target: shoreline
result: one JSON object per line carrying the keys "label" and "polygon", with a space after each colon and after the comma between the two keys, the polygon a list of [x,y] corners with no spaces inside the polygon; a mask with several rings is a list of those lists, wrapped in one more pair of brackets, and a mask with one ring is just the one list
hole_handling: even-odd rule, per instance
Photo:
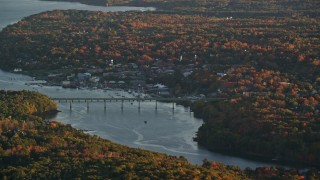
{"label": "shoreline", "polygon": [[268,163],[276,163],[275,167],[284,167],[288,169],[296,169],[300,171],[298,172],[304,172],[302,171],[308,170],[312,168],[316,168],[319,169],[320,167],[320,165],[307,163],[289,160],[278,158],[277,158],[270,156],[254,153],[250,153],[246,154],[227,151],[224,149],[220,149],[216,148],[216,149],[207,148],[206,146],[199,144],[198,144],[200,147],[205,148],[210,151],[212,152],[219,153],[224,155],[228,155],[256,161]]}
{"label": "shoreline", "polygon": [[43,118],[45,121],[45,119],[49,119],[56,116],[59,112],[61,112],[60,110],[56,109],[57,110],[52,110],[40,113],[36,113],[32,115],[37,116]]}
{"label": "shoreline", "polygon": [[[134,3],[119,4],[109,5],[107,6],[105,2],[106,1],[96,1],[94,0],[94,3],[93,1],[77,0],[40,0],[38,1],[57,2],[62,2],[75,3],[79,3],[79,4],[91,6],[104,7],[108,8],[109,7],[130,7],[141,8],[140,11],[156,11],[157,9],[156,7],[146,6],[139,6]],[[133,11],[135,11],[134,9]]]}
{"label": "shoreline", "polygon": [[[129,4],[125,4],[121,5],[119,4],[109,5],[107,6],[107,5],[106,1],[92,0],[93,1],[79,0],[39,0],[41,1],[58,2],[63,2],[78,3],[86,5],[98,6],[102,7],[120,6],[128,6],[130,5]],[[130,6],[135,7],[140,7],[138,6],[131,5]],[[145,8],[146,8],[146,6],[142,7]]]}

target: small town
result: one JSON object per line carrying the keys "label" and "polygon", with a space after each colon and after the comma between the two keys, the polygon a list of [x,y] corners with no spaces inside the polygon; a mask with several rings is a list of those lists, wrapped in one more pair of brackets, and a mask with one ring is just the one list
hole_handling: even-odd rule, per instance
{"label": "small town", "polygon": [[[220,90],[215,93],[208,93],[210,90],[202,89],[195,89],[195,92],[176,93],[174,87],[168,87],[167,85],[166,77],[175,77],[182,81],[190,81],[190,76],[193,72],[200,71],[206,71],[211,68],[211,64],[199,65],[195,64],[179,65],[175,65],[171,60],[166,63],[162,61],[157,61],[150,65],[138,65],[135,63],[121,64],[119,63],[115,64],[112,59],[111,61],[106,60],[106,67],[102,68],[93,66],[83,66],[87,68],[81,68],[79,72],[66,74],[64,73],[51,73],[46,76],[48,77],[41,77],[37,80],[43,80],[33,84],[36,84],[54,86],[61,86],[64,88],[73,88],[102,89],[106,90],[115,89],[120,89],[125,90],[138,96],[141,93],[156,97],[176,97],[185,96],[202,98],[205,97],[216,97]],[[225,73],[217,72],[215,77],[221,78],[226,75]],[[22,72],[21,68],[19,72]],[[14,72],[17,72],[15,69]]]}

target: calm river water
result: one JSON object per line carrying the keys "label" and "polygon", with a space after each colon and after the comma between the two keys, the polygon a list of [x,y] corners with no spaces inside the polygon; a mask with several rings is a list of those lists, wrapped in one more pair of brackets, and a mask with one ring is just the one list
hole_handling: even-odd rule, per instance
{"label": "calm river water", "polygon": [[[69,124],[76,128],[91,130],[88,132],[97,135],[117,143],[137,148],[146,149],[178,156],[184,156],[191,162],[197,164],[201,164],[204,159],[221,162],[230,165],[235,165],[242,168],[249,167],[253,168],[274,164],[258,162],[211,152],[197,146],[193,139],[197,130],[203,123],[201,119],[195,119],[186,107],[178,106],[172,111],[172,104],[164,103],[158,103],[158,108],[156,112],[155,107],[155,102],[141,102],[141,111],[138,111],[138,106],[137,102],[129,103],[124,103],[124,109],[122,112],[120,102],[116,102],[108,103],[106,111],[104,111],[104,103],[90,103],[90,107],[88,111],[86,103],[78,103],[74,102],[71,112],[67,103],[58,103],[59,109],[62,111],[54,120]],[[130,7],[103,7],[91,6],[75,3],[50,2],[33,0],[0,0],[0,30],[10,24],[18,21],[22,18],[27,16],[49,10],[60,9],[73,9],[90,10],[113,11],[146,10],[146,8]],[[0,70],[0,89],[13,90],[20,90],[24,89],[29,90],[38,91],[51,97],[103,97],[132,96],[126,92],[110,90],[106,91],[100,90],[91,90],[83,89],[79,90],[73,89],[64,89],[60,87],[32,86],[25,85],[25,83],[32,81],[32,77],[4,72]]]}

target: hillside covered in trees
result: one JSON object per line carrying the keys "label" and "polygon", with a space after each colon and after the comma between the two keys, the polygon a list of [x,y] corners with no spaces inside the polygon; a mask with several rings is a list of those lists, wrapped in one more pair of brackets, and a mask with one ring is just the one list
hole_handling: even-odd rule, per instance
{"label": "hillside covered in trees", "polygon": [[196,140],[201,144],[213,150],[227,151],[241,155],[258,156],[319,166],[319,114],[320,89],[319,26],[319,18],[310,17],[300,14],[299,18],[288,16],[279,18],[271,16],[252,18],[240,17],[219,17],[157,12],[94,12],[69,10],[46,12],[28,17],[13,25],[9,26],[1,31],[0,42],[1,68],[8,70],[19,68],[31,73],[46,75],[52,72],[71,73],[78,69],[99,68],[104,72],[110,72],[105,59],[112,59],[119,64],[138,63],[140,71],[147,72],[161,62],[171,63],[178,67],[192,65],[196,67],[190,76],[185,79],[178,70],[173,74],[158,79],[169,86],[179,96],[194,92],[181,91],[191,86],[199,88],[204,95],[224,97],[229,99],[220,104],[210,104],[194,105],[194,111],[205,119],[205,123],[199,130]]}
{"label": "hillside covered in trees", "polygon": [[[119,12],[113,13],[107,12],[71,11],[54,11],[43,13],[25,18],[18,23],[7,27],[1,32],[0,41],[3,46],[0,50],[1,60],[1,68],[8,70],[16,68],[21,68],[27,71],[34,71],[41,70],[48,73],[54,70],[61,70],[65,71],[92,66],[106,68],[105,59],[112,59],[116,62],[125,63],[136,62],[149,65],[157,60],[177,62],[182,55],[184,64],[193,63],[217,65],[212,68],[216,70],[226,71],[228,66],[239,65],[248,65],[261,69],[279,70],[283,73],[295,74],[298,79],[315,81],[319,76],[318,69],[320,65],[319,54],[319,18],[310,18],[303,16],[296,18],[289,17],[283,18],[249,18],[225,17],[221,18],[192,15],[166,14],[154,12]],[[197,62],[192,61],[197,54]],[[222,64],[223,68],[217,69]]]}
{"label": "hillside covered in trees", "polygon": [[[19,22],[9,26],[0,33],[0,68],[11,71],[15,68],[22,68],[25,72],[38,76],[47,76],[52,73],[63,73],[69,75],[81,69],[99,68],[104,73],[110,73],[109,60],[125,65],[136,63],[152,82],[160,82],[168,86],[177,97],[197,93],[201,93],[207,96],[227,98],[224,102],[216,103],[196,102],[192,107],[196,115],[203,118],[205,122],[199,131],[195,140],[209,149],[249,157],[254,157],[319,166],[320,134],[319,124],[320,120],[320,36],[319,1],[315,0],[302,1],[298,0],[262,1],[240,0],[202,0],[196,1],[188,0],[166,1],[159,0],[119,1],[107,1],[108,5],[129,5],[157,7],[159,11],[151,12],[119,12],[59,11],[45,12],[25,18]],[[184,77],[182,69],[176,68],[173,74],[163,75],[149,73],[160,65],[169,64],[186,69],[191,65],[193,69],[191,76]],[[41,109],[37,106],[31,107],[26,104],[13,112],[22,117],[28,117],[27,113],[22,116],[19,112],[27,112],[33,114]],[[90,1],[80,0],[81,3],[105,5],[106,1]],[[4,114],[9,114],[11,108],[2,106]]]}
{"label": "hillside covered in trees", "polygon": [[277,17],[286,16],[293,16],[306,15],[310,16],[315,17],[319,16],[319,11],[320,5],[319,1],[315,0],[270,0],[266,1],[260,0],[54,0],[58,1],[79,2],[84,4],[104,6],[127,6],[150,7],[155,7],[159,11],[170,13],[202,14],[206,15],[223,16],[229,15],[245,17],[254,17],[261,16],[259,17],[273,16]]}
{"label": "hillside covered in trees", "polygon": [[95,136],[91,136],[73,128],[59,123],[46,121],[39,117],[31,115],[37,112],[43,112],[48,110],[52,110],[57,108],[55,103],[47,97],[38,93],[24,91],[20,92],[14,91],[0,91],[0,105],[1,111],[0,124],[0,176],[2,180],[6,177],[11,179],[58,178],[66,179],[75,178],[95,179],[116,178],[123,179],[138,178],[165,179],[198,178],[213,177],[242,179],[246,177],[244,173],[235,168],[217,164],[215,169],[192,165],[183,158],[179,158],[137,149],[130,148],[112,143]]}
{"label": "hillside covered in trees", "polygon": [[[39,178],[50,179],[70,179],[74,178],[89,179],[197,179],[251,179],[270,177],[276,177],[280,179],[300,179],[301,175],[293,170],[286,170],[279,168],[259,168],[255,170],[251,170],[241,171],[238,167],[228,166],[215,162],[210,162],[205,160],[202,166],[192,165],[182,157],[175,157],[143,150],[131,148],[116,144],[98,137],[86,134],[82,130],[77,130],[68,125],[64,125],[60,123],[48,121],[33,115],[36,112],[44,112],[48,110],[53,110],[57,108],[54,102],[47,97],[38,93],[25,91],[0,91],[0,106],[1,110],[0,123],[0,179],[35,179]],[[309,171],[308,176],[312,177],[316,175],[316,171]]]}

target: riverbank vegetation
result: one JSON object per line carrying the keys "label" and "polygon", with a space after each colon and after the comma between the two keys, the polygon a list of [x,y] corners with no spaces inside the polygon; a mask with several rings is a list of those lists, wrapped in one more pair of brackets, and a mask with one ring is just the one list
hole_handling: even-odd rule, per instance
{"label": "riverbank vegetation", "polygon": [[[56,109],[55,103],[47,97],[38,93],[25,91],[21,92],[15,91],[1,91],[0,92],[0,106],[1,110],[0,123],[0,179],[35,179],[40,178],[61,179],[70,179],[74,178],[89,179],[142,179],[146,178],[157,179],[247,179],[269,175],[276,177],[278,174],[284,178],[292,178],[299,179],[300,175],[295,171],[291,171],[278,168],[260,168],[256,170],[247,169],[245,172],[236,167],[224,165],[220,163],[205,161],[202,166],[192,165],[182,157],[175,157],[143,150],[131,148],[116,144],[98,137],[86,134],[82,131],[73,128],[69,125],[48,121],[33,115],[37,111],[45,112],[44,111]],[[24,104],[26,108],[21,108],[21,104]],[[3,111],[8,107],[9,110]]]}
{"label": "riverbank vegetation", "polygon": [[[202,92],[205,96],[226,97],[226,101],[213,104],[202,102],[192,105],[196,114],[204,118],[205,123],[200,129],[195,139],[201,144],[213,150],[226,151],[239,155],[254,156],[318,166],[320,162],[319,116],[320,110],[320,68],[319,41],[320,19],[314,14],[319,12],[313,9],[320,6],[316,0],[307,4],[303,1],[295,1],[288,6],[292,11],[285,11],[285,1],[273,1],[269,5],[264,2],[266,14],[253,13],[244,17],[227,11],[217,17],[212,14],[192,14],[186,10],[185,13],[162,12],[95,12],[70,10],[45,12],[25,18],[19,22],[4,29],[0,35],[0,57],[0,67],[7,70],[18,68],[37,74],[45,75],[64,72],[70,73],[97,67],[106,73],[110,71],[110,61],[128,66],[131,62],[139,65],[138,70],[148,75],[148,79],[158,79],[170,87],[176,96]],[[169,64],[186,69],[193,67],[189,76],[183,76],[185,72],[177,71],[161,78],[159,74],[152,74],[151,70],[160,66],[165,69]],[[282,2],[284,5],[271,6]],[[297,6],[300,2],[304,6]],[[286,12],[278,16],[279,12]]]}

